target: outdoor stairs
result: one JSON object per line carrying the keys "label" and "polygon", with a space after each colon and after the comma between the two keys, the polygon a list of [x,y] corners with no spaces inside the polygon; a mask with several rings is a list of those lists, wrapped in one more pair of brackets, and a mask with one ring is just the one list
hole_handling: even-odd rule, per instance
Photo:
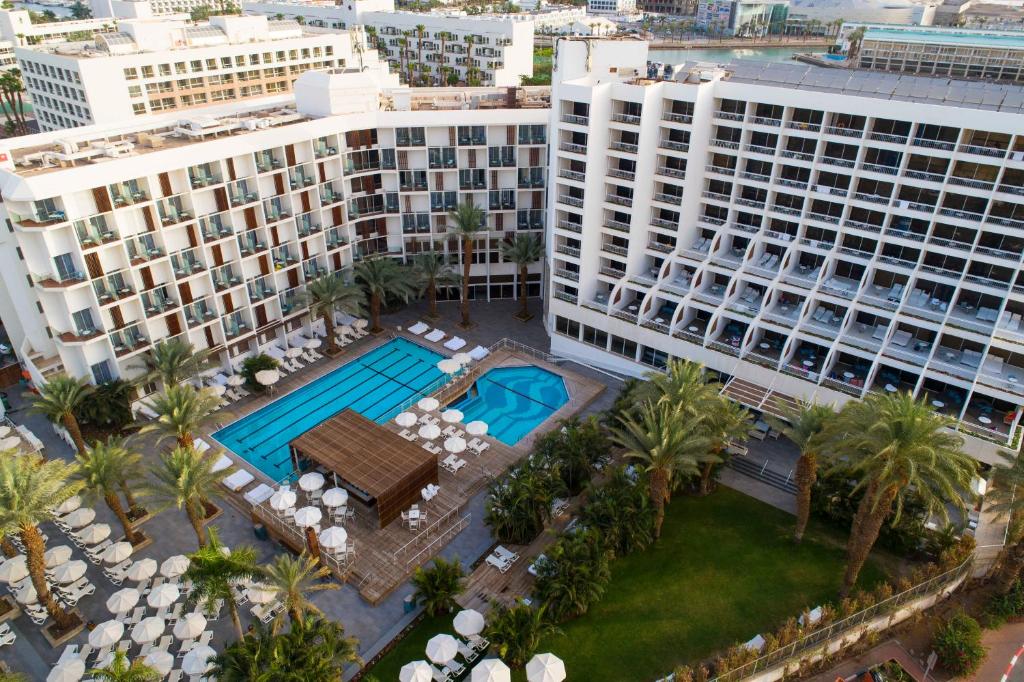
{"label": "outdoor stairs", "polygon": [[768,467],[764,466],[764,462],[760,462],[748,456],[733,456],[727,462],[727,466],[741,474],[766,484],[787,493],[795,495],[798,490],[791,476],[788,478],[784,475]]}

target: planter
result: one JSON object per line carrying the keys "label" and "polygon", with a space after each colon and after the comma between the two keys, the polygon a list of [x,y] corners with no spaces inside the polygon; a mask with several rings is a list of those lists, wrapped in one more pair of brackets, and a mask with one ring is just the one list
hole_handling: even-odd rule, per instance
{"label": "planter", "polygon": [[0,597],[0,623],[16,618],[21,614],[21,610],[13,600],[6,596]]}
{"label": "planter", "polygon": [[[141,537],[138,542],[132,545],[134,553],[152,544],[153,543],[153,539],[141,531],[136,528],[134,528],[136,535]],[[126,537],[122,537],[119,541],[125,541]]]}
{"label": "planter", "polygon": [[521,322],[526,323],[533,319],[534,315],[527,313],[525,316],[520,313],[515,313],[514,317]]}
{"label": "planter", "polygon": [[54,622],[42,628],[42,634],[50,645],[55,648],[60,646],[75,638],[84,629],[86,624],[86,620],[82,613],[77,609],[73,609],[68,613],[77,619],[77,623],[65,631],[55,631],[56,625]]}
{"label": "planter", "polygon": [[134,528],[141,525],[152,518],[154,515],[148,510],[142,507],[142,514],[136,518],[132,514],[131,510],[128,510],[127,515]]}
{"label": "planter", "polygon": [[208,524],[220,516],[224,511],[218,506],[210,502],[204,502],[205,514],[203,521],[203,524]]}

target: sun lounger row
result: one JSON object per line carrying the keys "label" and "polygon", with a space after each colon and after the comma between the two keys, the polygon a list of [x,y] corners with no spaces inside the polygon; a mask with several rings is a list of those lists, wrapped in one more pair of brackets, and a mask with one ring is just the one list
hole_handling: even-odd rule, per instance
{"label": "sun lounger row", "polygon": [[486,563],[498,569],[501,573],[505,573],[520,557],[520,555],[509,550],[499,544],[486,559]]}
{"label": "sun lounger row", "polygon": [[466,461],[451,454],[444,460],[440,464],[441,467],[452,474],[457,474],[459,470],[460,470],[467,465]]}

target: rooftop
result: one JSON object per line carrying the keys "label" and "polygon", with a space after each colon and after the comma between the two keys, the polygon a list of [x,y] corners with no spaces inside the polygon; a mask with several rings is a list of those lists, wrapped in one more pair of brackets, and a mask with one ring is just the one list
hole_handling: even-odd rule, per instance
{"label": "rooftop", "polygon": [[864,40],[895,42],[929,43],[935,45],[960,45],[976,47],[1014,49],[1012,50],[1024,49],[1024,32],[1012,32],[942,29],[937,30],[919,27],[893,28],[870,27],[865,33]]}

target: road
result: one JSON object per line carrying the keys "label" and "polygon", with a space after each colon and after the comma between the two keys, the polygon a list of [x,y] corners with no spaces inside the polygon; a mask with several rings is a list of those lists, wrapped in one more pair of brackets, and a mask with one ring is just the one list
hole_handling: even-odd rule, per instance
{"label": "road", "polygon": [[986,631],[983,636],[983,643],[988,649],[988,656],[976,675],[970,679],[974,682],[1024,682],[1024,623],[1013,623],[993,631]]}

